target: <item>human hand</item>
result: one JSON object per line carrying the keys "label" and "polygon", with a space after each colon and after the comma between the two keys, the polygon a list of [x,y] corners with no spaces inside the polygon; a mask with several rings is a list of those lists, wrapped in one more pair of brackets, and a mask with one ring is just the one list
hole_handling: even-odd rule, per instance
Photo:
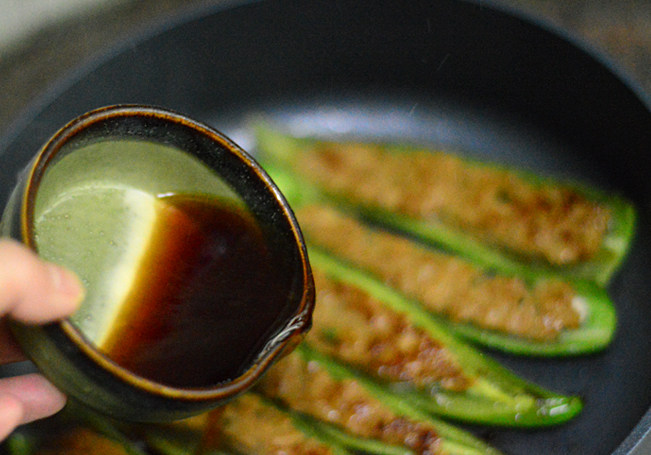
{"label": "human hand", "polygon": [[[5,325],[6,319],[10,318],[29,324],[42,324],[62,318],[72,313],[83,298],[84,292],[80,282],[74,274],[56,265],[43,261],[27,248],[12,240],[0,240],[0,365],[26,359]],[[65,396],[38,373],[10,378],[0,379],[0,441],[4,439],[19,425],[52,415],[60,410],[66,402]]]}

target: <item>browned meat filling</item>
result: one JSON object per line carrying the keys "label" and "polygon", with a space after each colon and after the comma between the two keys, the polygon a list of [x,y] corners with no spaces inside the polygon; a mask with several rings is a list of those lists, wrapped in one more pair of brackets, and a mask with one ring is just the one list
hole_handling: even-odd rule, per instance
{"label": "browned meat filling", "polygon": [[350,379],[341,381],[335,380],[315,362],[306,362],[299,354],[292,354],[281,361],[268,372],[258,386],[264,394],[281,400],[294,409],[344,428],[350,433],[369,438],[377,439],[393,445],[398,445],[411,449],[414,453],[432,455],[441,453],[441,441],[433,428],[425,424],[411,421],[390,411],[379,401],[370,395],[355,381]]}
{"label": "browned meat filling", "polygon": [[306,206],[298,212],[299,221],[309,241],[325,248],[339,256],[370,271],[381,279],[421,302],[430,310],[458,322],[470,322],[481,327],[539,340],[548,340],[556,338],[561,330],[575,328],[580,325],[580,316],[571,303],[576,295],[568,283],[555,280],[545,280],[531,286],[517,278],[486,275],[482,270],[458,258],[419,247],[408,239],[389,233],[370,229],[356,220],[327,206]]}
{"label": "browned meat filling", "polygon": [[[209,415],[206,432],[213,435],[209,439],[220,441],[217,447],[227,447],[242,453],[257,455],[329,455],[334,453],[332,449],[324,444],[304,434],[293,425],[289,416],[273,407],[264,404],[259,398],[251,394],[246,394]],[[204,444],[206,449],[217,448],[209,444]]]}
{"label": "browned meat filling", "polygon": [[299,172],[335,193],[420,219],[437,220],[456,227],[496,245],[527,257],[543,258],[553,264],[570,264],[592,258],[599,250],[610,220],[609,210],[594,203],[570,189],[547,185],[534,185],[508,171],[466,162],[458,157],[440,152],[390,153],[380,146],[357,144],[329,144],[298,154],[295,166]]}
{"label": "browned meat filling", "polygon": [[448,350],[422,330],[412,325],[408,319],[386,308],[379,302],[357,288],[333,281],[317,272],[315,278],[317,292],[313,328],[307,335],[306,340],[320,351],[354,365],[358,368],[391,381],[409,382],[419,387],[429,387],[436,383],[448,390],[464,390],[471,385],[471,380],[465,376]]}

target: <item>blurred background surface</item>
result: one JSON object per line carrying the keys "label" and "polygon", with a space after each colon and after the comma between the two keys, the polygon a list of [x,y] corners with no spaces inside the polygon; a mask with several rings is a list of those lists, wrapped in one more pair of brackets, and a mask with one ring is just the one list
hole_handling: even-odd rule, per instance
{"label": "blurred background surface", "polygon": [[[4,133],[18,115],[37,97],[68,72],[94,56],[99,55],[116,44],[140,33],[149,27],[202,4],[220,2],[201,0],[0,0],[0,136]],[[499,4],[537,16],[565,30],[601,50],[624,70],[634,82],[651,94],[651,0],[497,0]]]}

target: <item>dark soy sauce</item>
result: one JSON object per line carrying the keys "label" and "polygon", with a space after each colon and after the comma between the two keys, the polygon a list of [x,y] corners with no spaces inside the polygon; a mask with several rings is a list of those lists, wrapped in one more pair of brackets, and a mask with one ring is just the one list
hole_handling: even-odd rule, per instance
{"label": "dark soy sauce", "polygon": [[268,248],[260,228],[252,216],[241,209],[210,198],[190,195],[162,196],[153,238],[139,269],[138,276],[102,350],[116,363],[140,376],[165,385],[186,388],[208,387],[238,376],[245,371],[274,329],[279,318],[286,310],[289,280]]}

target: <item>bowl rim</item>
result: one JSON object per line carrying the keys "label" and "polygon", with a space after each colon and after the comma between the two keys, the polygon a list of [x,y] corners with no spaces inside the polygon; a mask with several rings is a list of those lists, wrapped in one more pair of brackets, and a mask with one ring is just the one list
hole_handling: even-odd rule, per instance
{"label": "bowl rim", "polygon": [[[30,164],[25,180],[25,185],[20,208],[20,234],[25,245],[37,252],[33,219],[39,185],[49,164],[69,140],[90,126],[112,119],[136,117],[153,118],[183,126],[195,133],[206,137],[224,149],[252,171],[266,187],[266,192],[275,202],[284,219],[288,222],[298,255],[302,276],[299,286],[303,288],[297,309],[271,337],[273,344],[269,345],[269,340],[250,367],[238,377],[205,387],[176,387],[163,384],[140,376],[117,364],[104,354],[79,331],[68,317],[50,325],[50,329],[57,331],[96,365],[124,383],[142,391],[165,398],[188,401],[210,401],[224,399],[246,390],[281,356],[293,350],[310,326],[315,297],[314,284],[306,246],[296,218],[286,199],[262,167],[245,151],[222,133],[181,113],[155,106],[132,104],[120,104],[101,107],[82,114],[61,127],[44,145]],[[208,162],[206,166],[213,168]]]}

